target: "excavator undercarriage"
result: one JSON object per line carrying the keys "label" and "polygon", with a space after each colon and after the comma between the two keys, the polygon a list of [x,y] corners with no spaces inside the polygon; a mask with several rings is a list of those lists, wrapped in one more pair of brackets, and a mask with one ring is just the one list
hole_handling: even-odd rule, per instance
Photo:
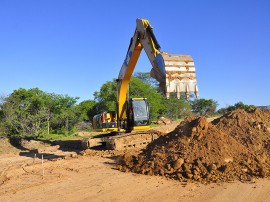
{"label": "excavator undercarriage", "polygon": [[101,135],[101,137],[89,138],[83,139],[82,142],[82,147],[83,149],[87,149],[99,146],[106,146],[106,149],[111,150],[125,150],[129,149],[140,148],[140,149],[145,148],[148,144],[163,134],[161,132],[150,129],[151,130],[141,131],[134,131],[130,133],[114,133],[112,136],[112,133],[109,133]]}

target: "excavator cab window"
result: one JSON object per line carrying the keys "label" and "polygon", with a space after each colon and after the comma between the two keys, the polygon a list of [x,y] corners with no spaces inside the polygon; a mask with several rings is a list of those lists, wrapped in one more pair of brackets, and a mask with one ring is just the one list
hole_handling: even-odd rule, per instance
{"label": "excavator cab window", "polygon": [[131,127],[136,126],[145,126],[149,125],[149,110],[148,103],[146,99],[129,99],[128,104],[128,108],[127,106],[128,112],[128,123]]}

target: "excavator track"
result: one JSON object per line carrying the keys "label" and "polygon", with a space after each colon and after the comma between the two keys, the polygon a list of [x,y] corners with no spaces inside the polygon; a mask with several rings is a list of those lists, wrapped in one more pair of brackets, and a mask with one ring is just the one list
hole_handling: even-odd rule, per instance
{"label": "excavator track", "polygon": [[144,148],[151,142],[156,139],[161,135],[163,135],[159,132],[154,130],[149,130],[145,131],[137,131],[130,133],[119,133],[116,135],[111,136],[111,135],[106,136],[99,138],[93,138],[83,139],[82,142],[82,148],[84,149],[88,149],[97,146],[106,145],[106,149],[111,150],[124,150],[138,148]]}
{"label": "excavator track", "polygon": [[144,148],[151,142],[159,137],[161,135],[156,131],[137,131],[135,132],[134,132],[126,134],[122,134],[115,136],[109,137],[106,142],[106,147],[107,149],[116,150],[123,150],[135,148]]}

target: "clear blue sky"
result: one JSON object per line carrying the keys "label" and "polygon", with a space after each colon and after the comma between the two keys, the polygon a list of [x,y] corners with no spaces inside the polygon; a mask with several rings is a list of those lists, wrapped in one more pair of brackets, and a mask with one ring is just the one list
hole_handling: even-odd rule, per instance
{"label": "clear blue sky", "polygon": [[[93,98],[93,91],[99,91],[102,84],[117,77],[135,28],[136,18],[144,18],[149,20],[163,51],[174,54],[191,54],[196,64],[197,77],[201,98],[217,100],[220,106],[232,105],[241,100],[246,104],[263,105],[270,105],[270,90],[270,1],[266,0],[211,0],[200,1],[192,0],[143,1],[77,0],[0,0],[0,67],[1,71],[0,84],[0,94],[8,95],[18,88],[32,88],[36,87],[47,92],[80,97],[80,101]],[[148,72],[152,68],[144,52],[136,67],[135,71]]]}

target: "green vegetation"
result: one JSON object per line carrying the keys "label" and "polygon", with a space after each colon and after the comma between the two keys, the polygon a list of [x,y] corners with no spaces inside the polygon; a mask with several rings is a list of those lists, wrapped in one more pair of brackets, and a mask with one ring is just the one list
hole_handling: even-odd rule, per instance
{"label": "green vegetation", "polygon": [[240,101],[241,102],[237,102],[235,105],[226,107],[227,108],[222,108],[217,111],[217,113],[222,114],[224,114],[230,111],[236,110],[237,109],[241,109],[248,110],[256,107],[253,105],[247,105]]}
{"label": "green vegetation", "polygon": [[204,99],[195,99],[195,100],[190,102],[191,107],[193,112],[199,115],[209,115],[215,113],[216,109],[218,105],[217,101],[215,101],[211,99],[208,100]]}
{"label": "green vegetation", "polygon": [[[47,93],[37,88],[27,89],[22,88],[15,90],[8,96],[0,96],[0,135],[4,135],[10,137],[26,137],[42,139],[67,139],[75,138],[72,134],[78,131],[91,131],[91,121],[94,115],[104,110],[115,110],[116,90],[116,79],[104,83],[98,91],[94,92],[94,100],[85,100],[77,105],[78,97],[71,97],[67,95],[61,95],[53,93]],[[180,100],[173,96],[169,99],[165,99],[158,91],[158,85],[156,81],[150,77],[150,73],[135,73],[130,82],[129,97],[142,97],[147,98],[150,104],[150,115],[152,122],[162,116],[173,119],[178,120],[190,115],[203,115],[212,116],[218,113],[222,114],[238,108],[245,109],[255,107],[251,105],[246,105],[241,102],[236,103],[234,106],[230,106],[216,111],[218,105],[217,101],[204,99],[192,99],[188,102],[183,98]]]}
{"label": "green vegetation", "polygon": [[21,88],[13,91],[13,93],[7,97],[2,97],[1,102],[0,114],[1,126],[0,130],[2,134],[12,137],[31,137],[35,138],[50,134],[51,133],[63,134],[67,135],[74,132],[79,129],[89,128],[89,117],[87,116],[88,110],[94,105],[94,101],[85,101],[77,105],[75,105],[78,99],[65,95],[59,95],[52,93],[47,93],[42,91],[37,88],[33,88],[28,90]]}

